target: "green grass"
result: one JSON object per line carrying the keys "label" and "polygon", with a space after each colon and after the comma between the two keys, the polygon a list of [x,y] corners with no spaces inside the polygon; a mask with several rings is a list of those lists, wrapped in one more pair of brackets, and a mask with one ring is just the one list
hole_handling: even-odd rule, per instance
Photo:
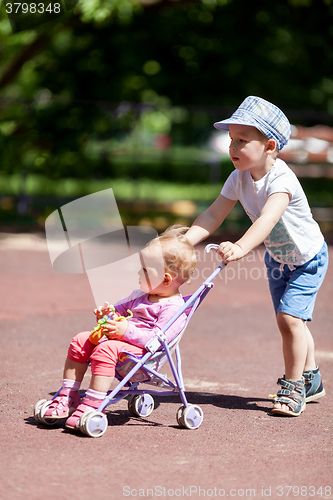
{"label": "green grass", "polygon": [[194,183],[192,184],[176,183],[165,181],[153,181],[146,179],[141,179],[137,181],[129,179],[82,180],[78,179],[70,179],[53,180],[37,175],[28,175],[24,182],[18,173],[8,176],[0,174],[0,195],[5,196],[18,196],[22,191],[29,196],[42,196],[74,198],[91,194],[106,189],[112,188],[114,192],[116,199],[124,201],[144,200],[145,201],[160,202],[177,201],[181,199],[195,201],[213,201],[220,191],[220,186],[216,184],[204,184]]}
{"label": "green grass", "polygon": [[[17,196],[22,192],[29,196],[35,197],[39,196],[48,197],[75,198],[87,195],[106,189],[112,188],[117,200],[126,201],[132,201],[169,202],[181,200],[208,203],[214,200],[220,192],[223,183],[191,183],[175,182],[159,180],[151,180],[144,178],[137,180],[126,178],[108,178],[103,180],[93,179],[77,179],[71,178],[56,180],[49,179],[41,175],[32,174],[27,176],[25,180],[18,174],[6,175],[0,173],[0,196]],[[311,179],[301,178],[301,183],[311,206],[333,206],[333,179]]]}
{"label": "green grass", "polygon": [[[107,189],[112,187],[124,225],[149,224],[161,230],[174,223],[190,225],[198,214],[208,207],[220,192],[221,184],[178,183],[165,181],[156,181],[145,179],[136,180],[126,179],[84,180],[70,179],[52,180],[36,175],[30,175],[23,181],[17,173],[10,176],[0,175],[0,230],[4,230],[8,227],[19,227],[19,230],[25,230],[29,225],[43,230],[45,220],[49,214],[58,208],[74,199]],[[28,199],[28,210],[24,215],[17,214],[17,202],[22,191]],[[234,226],[240,224],[244,212],[239,208],[240,215],[235,212],[230,218],[230,224]],[[173,204],[180,201],[185,201],[185,204]]]}
{"label": "green grass", "polygon": [[[185,183],[144,179],[136,180],[125,178],[106,179],[102,180],[71,179],[52,180],[40,175],[30,175],[23,179],[19,174],[7,175],[0,174],[0,230],[5,231],[15,227],[21,230],[38,228],[43,230],[45,221],[48,215],[61,206],[75,199],[100,191],[112,188],[114,193],[124,225],[149,224],[161,230],[174,223],[180,223],[190,225],[198,214],[205,210],[218,195],[223,183]],[[333,207],[333,179],[300,179],[311,207]],[[244,230],[250,224],[241,205],[237,204],[222,226],[228,230]],[[17,202],[22,191],[28,198],[28,210],[23,214],[19,214],[17,210]],[[174,202],[187,201],[192,203],[179,204],[176,208]]]}

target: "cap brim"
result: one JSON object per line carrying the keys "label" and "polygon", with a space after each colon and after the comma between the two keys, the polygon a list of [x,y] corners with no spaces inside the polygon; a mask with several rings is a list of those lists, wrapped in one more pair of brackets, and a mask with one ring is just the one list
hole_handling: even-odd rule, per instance
{"label": "cap brim", "polygon": [[252,126],[256,127],[256,125],[253,121],[249,120],[241,120],[237,118],[234,120],[231,118],[218,122],[214,123],[214,127],[217,129],[222,130],[229,130],[229,124],[242,125]]}

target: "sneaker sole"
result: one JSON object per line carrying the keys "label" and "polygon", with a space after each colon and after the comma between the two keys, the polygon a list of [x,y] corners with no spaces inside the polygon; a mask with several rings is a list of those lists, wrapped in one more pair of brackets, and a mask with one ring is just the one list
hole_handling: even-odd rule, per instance
{"label": "sneaker sole", "polygon": [[[273,406],[272,411],[273,415],[278,415],[290,417],[296,417],[302,414],[306,407],[306,402],[304,399],[298,412],[293,411],[292,409],[288,410],[281,409],[275,408]],[[288,403],[282,403],[284,404],[288,406]]]}
{"label": "sneaker sole", "polygon": [[316,393],[311,396],[305,398],[306,403],[313,401],[314,401],[323,397],[326,395],[326,392],[324,388],[320,393]]}
{"label": "sneaker sole", "polygon": [[[281,409],[272,409],[272,413],[275,415],[278,415],[290,417],[296,417],[300,415],[304,410],[306,405],[304,405],[304,406],[300,411],[296,413],[291,410],[290,411]],[[286,404],[285,402],[284,404]]]}

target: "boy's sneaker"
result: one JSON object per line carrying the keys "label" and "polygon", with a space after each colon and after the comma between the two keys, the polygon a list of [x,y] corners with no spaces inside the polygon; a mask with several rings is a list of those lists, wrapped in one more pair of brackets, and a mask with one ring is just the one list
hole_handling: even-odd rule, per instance
{"label": "boy's sneaker", "polygon": [[326,392],[323,386],[320,372],[318,367],[314,370],[309,370],[303,373],[305,381],[306,403],[319,399],[325,396]]}
{"label": "boy's sneaker", "polygon": [[[81,404],[77,408],[71,416],[66,420],[65,427],[69,429],[79,429],[79,425],[81,417],[84,413],[94,410],[97,410],[100,405],[104,400],[95,400],[85,397],[84,397]],[[104,414],[104,409],[103,412]]]}
{"label": "boy's sneaker", "polygon": [[73,413],[80,403],[81,399],[78,391],[74,391],[70,389],[66,389],[62,388],[60,391],[58,396],[51,402],[43,416],[46,418],[59,419],[66,418]]}

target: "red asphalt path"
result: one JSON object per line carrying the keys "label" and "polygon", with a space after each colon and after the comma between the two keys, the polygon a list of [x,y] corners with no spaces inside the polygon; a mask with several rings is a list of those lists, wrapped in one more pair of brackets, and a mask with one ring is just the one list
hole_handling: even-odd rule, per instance
{"label": "red asphalt path", "polygon": [[[271,416],[272,400],[268,397],[277,391],[276,379],[283,374],[281,346],[265,277],[262,248],[242,262],[231,264],[216,278],[214,288],[193,318],[181,343],[183,373],[189,402],[201,405],[205,419],[198,430],[191,431],[178,428],[175,416],[181,401],[176,397],[155,400],[155,410],[147,420],[130,417],[126,399],[108,408],[109,428],[102,438],[94,439],[65,431],[63,425],[47,428],[37,425],[32,415],[34,403],[41,398],[49,398],[59,388],[68,344],[76,332],[94,327],[93,297],[86,275],[59,274],[52,269],[44,240],[39,235],[18,235],[0,234],[1,354],[0,500],[56,500],[69,498],[103,500],[130,498],[264,498],[333,499],[332,420],[333,389],[333,309],[332,304],[333,268],[331,264],[317,301],[313,323],[310,327],[316,341],[317,355],[327,393],[321,401],[308,404],[304,413],[296,419]],[[205,258],[202,245],[199,249],[198,279],[183,288],[183,294],[191,293],[218,264],[211,256]],[[88,375],[82,387],[88,387]],[[332,246],[329,253],[333,262]]]}

